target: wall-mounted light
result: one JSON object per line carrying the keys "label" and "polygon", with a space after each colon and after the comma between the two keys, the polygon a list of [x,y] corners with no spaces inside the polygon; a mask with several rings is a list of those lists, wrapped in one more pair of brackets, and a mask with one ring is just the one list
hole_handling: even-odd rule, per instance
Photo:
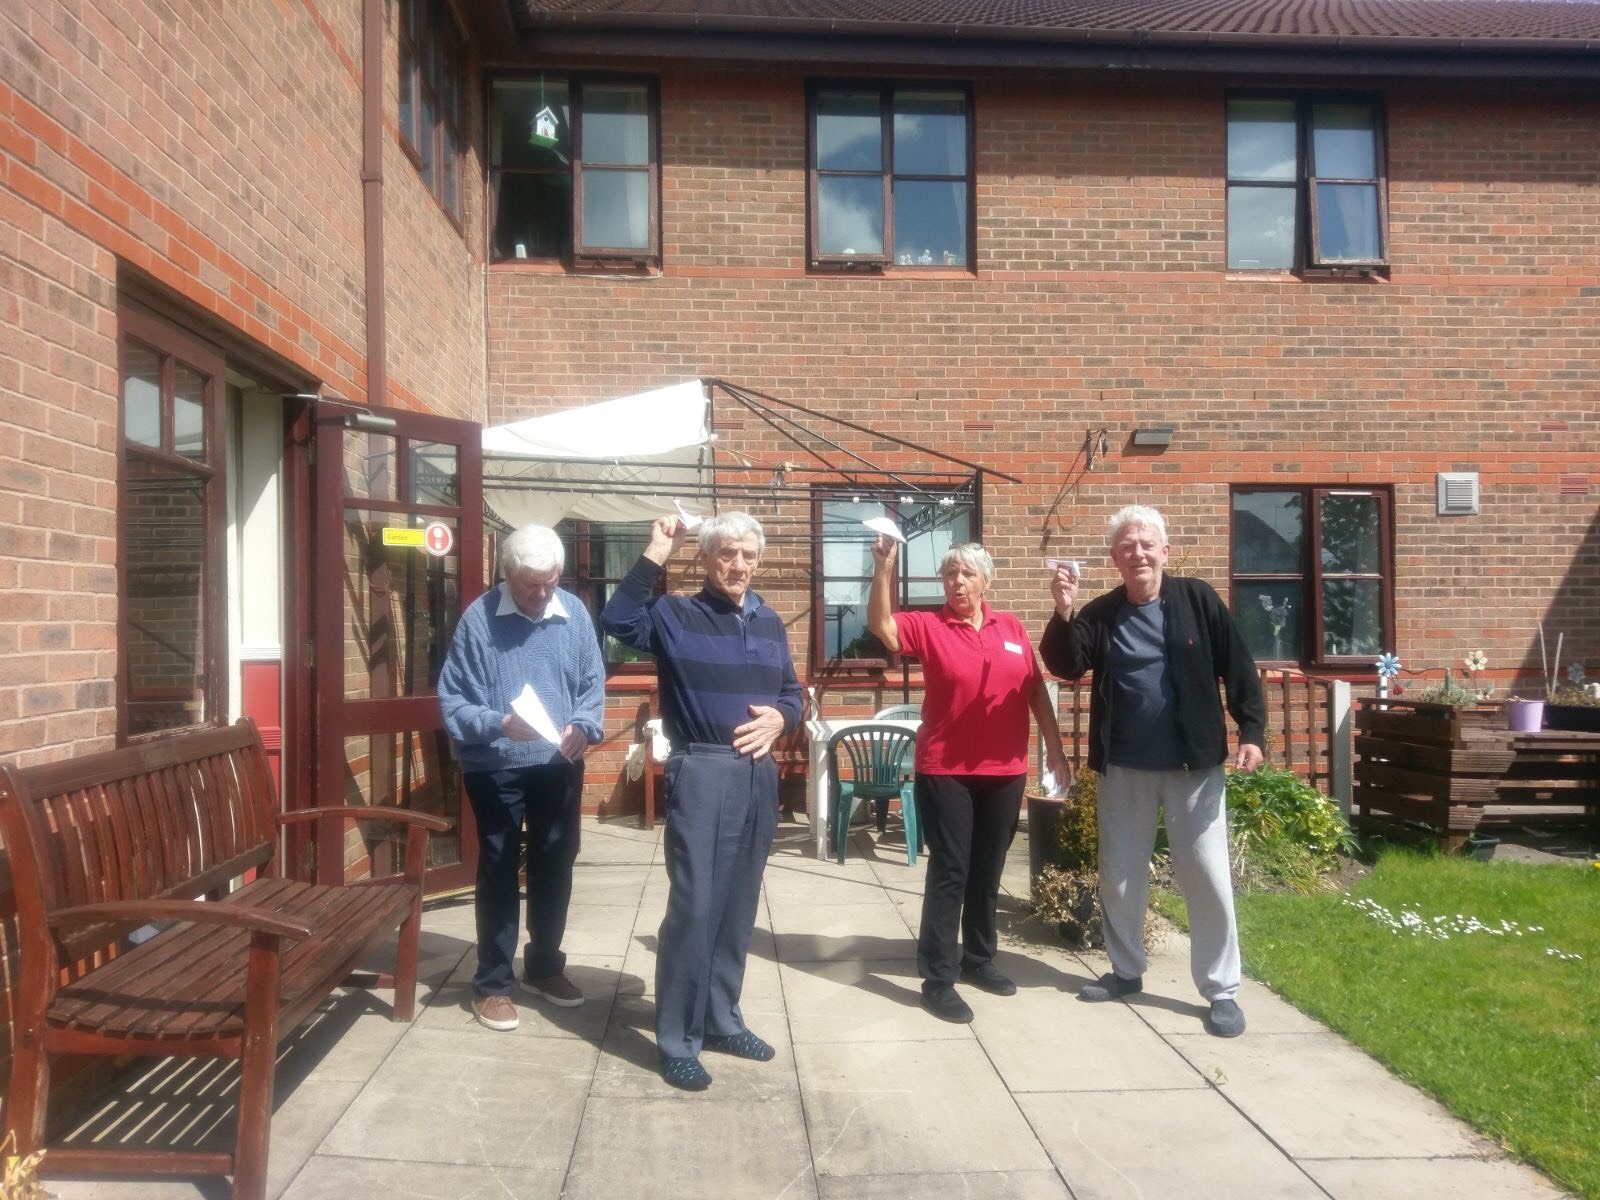
{"label": "wall-mounted light", "polygon": [[1171,445],[1175,427],[1171,425],[1159,425],[1136,428],[1132,436],[1132,445],[1140,447],[1163,448]]}

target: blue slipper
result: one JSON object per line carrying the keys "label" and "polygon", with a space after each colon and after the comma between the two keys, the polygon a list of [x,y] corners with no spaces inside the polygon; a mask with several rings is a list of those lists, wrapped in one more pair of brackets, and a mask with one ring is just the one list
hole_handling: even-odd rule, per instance
{"label": "blue slipper", "polygon": [[682,1090],[691,1091],[702,1091],[709,1087],[712,1078],[696,1057],[671,1057],[663,1056],[661,1060],[661,1073],[664,1080],[671,1085]]}
{"label": "blue slipper", "polygon": [[764,1062],[772,1060],[775,1056],[775,1049],[748,1029],[736,1035],[706,1035],[703,1040],[703,1049],[726,1053],[745,1059]]}

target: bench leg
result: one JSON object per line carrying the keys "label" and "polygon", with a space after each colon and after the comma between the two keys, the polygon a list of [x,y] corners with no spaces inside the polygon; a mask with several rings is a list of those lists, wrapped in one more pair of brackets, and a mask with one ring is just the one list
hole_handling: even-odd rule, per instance
{"label": "bench leg", "polygon": [[414,1019],[416,1010],[416,986],[418,970],[420,929],[422,910],[420,886],[412,902],[410,913],[400,927],[396,953],[396,967],[393,984],[393,1004],[394,1020],[409,1023]]}
{"label": "bench leg", "polygon": [[14,1047],[5,1115],[5,1127],[16,1134],[15,1155],[23,1157],[43,1148],[50,1077],[49,1058],[37,1033],[31,1036],[19,1033]]}
{"label": "bench leg", "polygon": [[232,1200],[265,1200],[277,1046],[280,967],[276,935],[253,934],[247,978],[247,1003],[235,1148]]}

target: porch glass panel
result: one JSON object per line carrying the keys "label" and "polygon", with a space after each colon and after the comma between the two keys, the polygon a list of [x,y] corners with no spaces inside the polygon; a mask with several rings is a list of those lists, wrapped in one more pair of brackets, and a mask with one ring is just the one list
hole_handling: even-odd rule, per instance
{"label": "porch glass panel", "polygon": [[[461,848],[458,834],[460,771],[447,734],[441,730],[351,736],[344,738],[344,803],[353,806],[396,807],[445,817],[453,822],[451,831],[429,834],[426,868],[453,866],[461,861]],[[345,878],[380,877],[397,874],[403,869],[407,827],[386,822],[362,822],[347,829],[344,842]]]}

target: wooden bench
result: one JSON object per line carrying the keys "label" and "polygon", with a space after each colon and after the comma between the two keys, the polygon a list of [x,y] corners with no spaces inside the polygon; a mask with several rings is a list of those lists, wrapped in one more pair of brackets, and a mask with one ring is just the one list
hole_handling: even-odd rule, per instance
{"label": "wooden bench", "polygon": [[[50,1149],[43,1167],[52,1174],[232,1175],[235,1200],[260,1200],[265,1191],[277,1045],[336,988],[353,983],[394,988],[394,1020],[413,1018],[427,833],[451,827],[440,817],[387,808],[341,807],[279,813],[266,755],[254,723],[247,721],[25,770],[0,765],[0,821],[15,887],[20,959],[13,1062],[5,1117],[23,1155],[44,1147],[52,1054],[241,1059],[237,1125],[233,1152],[65,1147]],[[311,885],[281,877],[280,829],[290,823],[349,818],[408,825],[404,875],[337,886]],[[356,976],[352,970],[399,928],[394,976]],[[135,946],[126,934],[148,924],[161,929]]]}

